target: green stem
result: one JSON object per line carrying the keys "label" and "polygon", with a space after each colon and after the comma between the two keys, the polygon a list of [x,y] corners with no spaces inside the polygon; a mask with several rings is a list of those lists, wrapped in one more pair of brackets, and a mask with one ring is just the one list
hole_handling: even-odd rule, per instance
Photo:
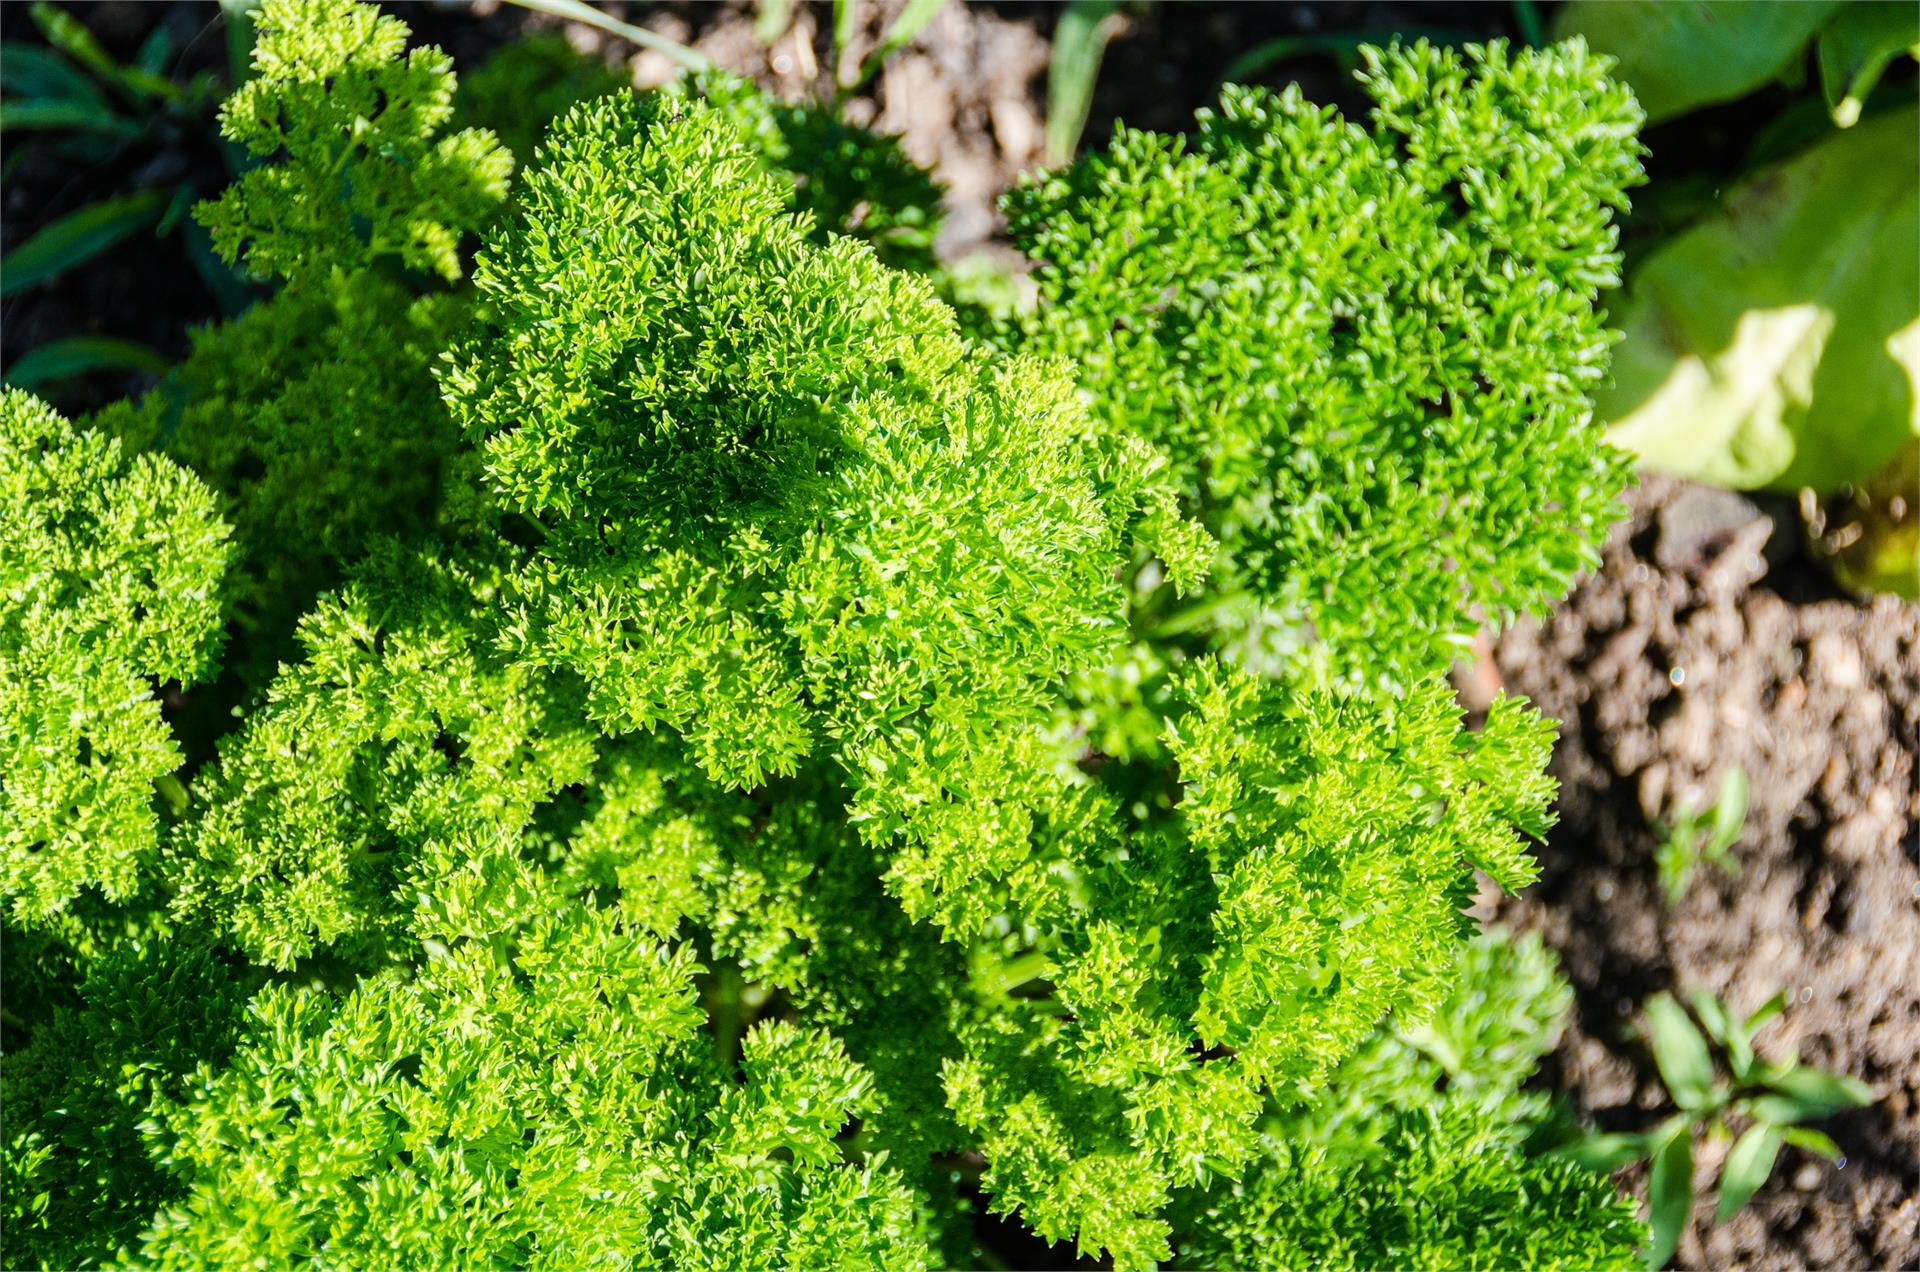
{"label": "green stem", "polygon": [[711,69],[711,61],[693,49],[640,27],[616,19],[579,0],[511,0],[515,5],[595,27],[647,48],[661,52],[688,71],[701,72]]}
{"label": "green stem", "polygon": [[1049,955],[1041,951],[1032,951],[1003,964],[993,975],[991,981],[985,988],[990,995],[1006,994],[1046,974],[1052,968]]}
{"label": "green stem", "polygon": [[1537,49],[1545,45],[1546,37],[1537,6],[1532,0],[1514,0],[1513,6],[1516,24],[1523,40],[1528,47]]}
{"label": "green stem", "polygon": [[745,1009],[743,1001],[743,979],[737,966],[729,961],[719,963],[715,971],[714,981],[709,993],[709,1013],[713,1028],[715,1058],[727,1074],[733,1073],[738,1063],[740,1039],[745,1030]]}

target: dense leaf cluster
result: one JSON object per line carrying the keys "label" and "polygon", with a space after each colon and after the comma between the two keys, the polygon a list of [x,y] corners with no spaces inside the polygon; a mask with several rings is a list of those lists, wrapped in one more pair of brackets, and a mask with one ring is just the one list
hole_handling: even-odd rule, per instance
{"label": "dense leaf cluster", "polygon": [[1251,604],[1318,637],[1313,651],[1341,674],[1375,682],[1448,661],[1484,615],[1540,610],[1591,563],[1626,472],[1617,453],[1600,444],[1586,394],[1603,378],[1610,339],[1594,306],[1598,290],[1619,281],[1612,212],[1639,177],[1634,100],[1577,41],[1546,53],[1511,54],[1500,44],[1459,54],[1425,45],[1366,53],[1361,83],[1373,102],[1369,129],[1287,92],[1229,88],[1188,139],[1120,129],[1110,151],[1023,183],[1008,199],[1015,240],[1038,260],[1043,303],[1012,340],[1073,361],[1104,434],[1149,441],[1170,460],[1186,504],[1225,545],[1224,574]]}
{"label": "dense leaf cluster", "polygon": [[[1540,604],[1579,561],[1620,478],[1580,405],[1606,348],[1591,299],[1612,268],[1607,207],[1634,170],[1631,107],[1578,47],[1464,63],[1419,47],[1375,63],[1376,134],[1291,100],[1233,94],[1192,157],[1144,133],[1018,197],[1015,219],[1048,263],[1032,326],[970,338],[930,255],[936,188],[887,142],[728,82],[642,98],[539,56],[466,104],[530,83],[559,114],[507,196],[507,155],[480,129],[435,139],[457,100],[446,60],[352,0],[268,0],[255,79],[228,104],[226,126],[268,160],[204,213],[225,250],[288,285],[239,321],[207,332],[158,390],[77,430],[24,395],[4,401],[3,493],[34,512],[0,537],[0,676],[10,986],[35,985],[29,1016],[9,1020],[6,1262],[392,1266],[901,1266],[978,1262],[977,1206],[1130,1267],[1174,1258],[1444,1263],[1487,1230],[1486,1261],[1613,1263],[1637,1238],[1602,1181],[1522,1157],[1518,1084],[1549,1026],[1516,989],[1485,1020],[1445,1008],[1476,870],[1511,889],[1532,878],[1526,842],[1550,825],[1549,724],[1512,699],[1467,730],[1443,674],[1468,605]],[[1474,1053],[1500,1099],[1443,1098],[1406,1043],[1430,1019],[1432,1055]],[[1365,1106],[1380,1147],[1350,1153],[1326,1109]],[[155,684],[207,676],[224,629],[234,637],[218,680],[157,709]],[[462,230],[481,233],[470,286],[442,291],[418,270],[458,278]],[[1483,946],[1472,975],[1498,980],[1505,947]],[[1465,212],[1422,202],[1466,180]],[[1380,587],[1398,550],[1406,589]]]}

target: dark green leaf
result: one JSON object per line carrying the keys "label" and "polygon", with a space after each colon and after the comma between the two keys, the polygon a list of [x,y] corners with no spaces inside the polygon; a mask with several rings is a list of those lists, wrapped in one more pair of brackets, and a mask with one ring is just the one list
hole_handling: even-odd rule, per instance
{"label": "dark green leaf", "polygon": [[12,295],[42,283],[98,254],[155,220],[168,204],[170,192],[156,190],[92,205],[51,223],[0,262],[0,296]]}
{"label": "dark green leaf", "polygon": [[103,104],[89,101],[66,100],[0,101],[0,132],[70,129],[82,129],[120,136],[136,135],[140,130],[138,125],[115,114]]}
{"label": "dark green leaf", "polygon": [[1798,1068],[1776,1076],[1767,1084],[1771,1094],[1754,1101],[1754,1115],[1776,1125],[1820,1119],[1850,1108],[1864,1107],[1875,1100],[1870,1089],[1856,1079],[1807,1068]]}
{"label": "dark green leaf", "polygon": [[1676,1133],[1672,1133],[1655,1152],[1649,1177],[1649,1200],[1652,1241],[1648,1254],[1648,1267],[1656,1272],[1670,1263],[1691,1213],[1693,1164],[1690,1138],[1684,1127]]}
{"label": "dark green leaf", "polygon": [[1838,0],[1772,0],[1764,5],[1741,0],[1575,0],[1559,11],[1554,28],[1559,36],[1582,35],[1598,51],[1619,59],[1614,73],[1631,85],[1653,124],[1705,105],[1733,100],[1757,89],[1794,68],[1811,38],[1838,6]]}
{"label": "dark green leaf", "polygon": [[1704,1038],[1679,1003],[1668,994],[1662,992],[1649,1001],[1646,1008],[1648,1034],[1657,1064],[1668,1091],[1682,1109],[1699,1108],[1712,1090],[1714,1074],[1711,1056]]}
{"label": "dark green leaf", "polygon": [[90,101],[105,106],[105,98],[97,84],[77,67],[49,49],[9,41],[0,43],[0,89],[23,98],[41,100]]}
{"label": "dark green leaf", "polygon": [[1046,150],[1048,163],[1059,165],[1071,160],[1090,111],[1093,90],[1105,47],[1113,34],[1110,19],[1116,7],[1115,0],[1073,0],[1062,13],[1054,37],[1049,68],[1046,128]]}
{"label": "dark green leaf", "polygon": [[1725,1160],[1720,1179],[1716,1223],[1723,1223],[1742,1208],[1771,1172],[1782,1140],[1780,1130],[1764,1123],[1755,1123],[1736,1142]]}
{"label": "dark green leaf", "polygon": [[1831,1137],[1814,1129],[1796,1126],[1786,1126],[1778,1128],[1785,1142],[1801,1149],[1818,1155],[1830,1161],[1836,1161],[1840,1156],[1839,1147]]}
{"label": "dark green leaf", "polygon": [[259,5],[259,0],[220,0],[228,57],[228,70],[232,85],[236,88],[250,78],[252,70],[251,62],[255,36],[253,14]]}
{"label": "dark green leaf", "polygon": [[122,66],[111,57],[87,28],[71,15],[46,3],[35,3],[32,12],[35,21],[52,45],[88,68],[132,103],[145,106],[155,100],[172,101],[179,97],[179,90],[168,81],[137,66]]}
{"label": "dark green leaf", "polygon": [[167,63],[174,51],[172,36],[165,26],[156,26],[136,53],[133,62],[134,68],[145,74],[158,77],[163,74]]}
{"label": "dark green leaf", "polygon": [[253,302],[255,294],[253,288],[242,274],[218,256],[213,247],[210,232],[196,219],[189,217],[182,222],[182,233],[189,259],[196,272],[228,317],[237,317]]}
{"label": "dark green leaf", "polygon": [[31,17],[50,45],[95,73],[103,79],[112,80],[118,76],[120,67],[88,29],[68,12],[42,0],[33,4],[30,10]]}
{"label": "dark green leaf", "polygon": [[19,388],[34,389],[46,383],[105,370],[135,370],[159,373],[170,365],[166,358],[153,349],[135,342],[110,337],[82,336],[52,341],[29,351],[14,362],[5,373],[5,382]]}

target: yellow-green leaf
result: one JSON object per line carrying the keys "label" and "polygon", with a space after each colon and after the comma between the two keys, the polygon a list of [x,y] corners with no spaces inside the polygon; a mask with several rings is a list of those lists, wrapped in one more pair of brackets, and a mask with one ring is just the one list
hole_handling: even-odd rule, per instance
{"label": "yellow-green leaf", "polygon": [[1909,108],[1876,117],[1752,178],[1732,192],[1720,213],[1656,250],[1633,275],[1616,321],[1625,333],[1615,357],[1613,381],[1595,396],[1613,441],[1636,452],[1649,468],[1731,488],[1834,489],[1880,470],[1920,428],[1920,292],[1920,203],[1914,174],[1920,162],[1920,111]]}

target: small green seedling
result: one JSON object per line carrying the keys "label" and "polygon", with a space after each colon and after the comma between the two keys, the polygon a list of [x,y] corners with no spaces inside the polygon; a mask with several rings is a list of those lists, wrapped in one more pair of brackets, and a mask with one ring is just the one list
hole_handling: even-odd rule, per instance
{"label": "small green seedling", "polygon": [[1735,764],[1724,772],[1717,800],[1703,809],[1682,806],[1673,824],[1655,823],[1654,830],[1660,841],[1656,853],[1659,876],[1669,906],[1677,904],[1689,885],[1696,867],[1705,862],[1717,866],[1731,877],[1739,875],[1739,863],[1730,856],[1730,850],[1741,834],[1748,805],[1749,782],[1743,768]]}
{"label": "small green seedling", "polygon": [[1802,1124],[1873,1103],[1871,1090],[1855,1079],[1798,1065],[1796,1047],[1776,1062],[1757,1057],[1752,1044],[1757,1031],[1785,1009],[1786,994],[1776,994],[1742,1022],[1708,991],[1694,991],[1690,996],[1699,1025],[1671,995],[1662,992],[1646,1003],[1645,1029],[1661,1078],[1678,1112],[1646,1132],[1591,1134],[1555,1151],[1598,1170],[1613,1170],[1635,1161],[1650,1159],[1649,1197],[1652,1238],[1647,1265],[1656,1272],[1670,1262],[1692,1210],[1694,1194],[1694,1142],[1697,1133],[1725,1139],[1735,1122],[1749,1123],[1726,1156],[1720,1175],[1715,1223],[1724,1222],[1741,1209],[1770,1174],[1783,1142],[1836,1161],[1840,1152],[1831,1137]]}

